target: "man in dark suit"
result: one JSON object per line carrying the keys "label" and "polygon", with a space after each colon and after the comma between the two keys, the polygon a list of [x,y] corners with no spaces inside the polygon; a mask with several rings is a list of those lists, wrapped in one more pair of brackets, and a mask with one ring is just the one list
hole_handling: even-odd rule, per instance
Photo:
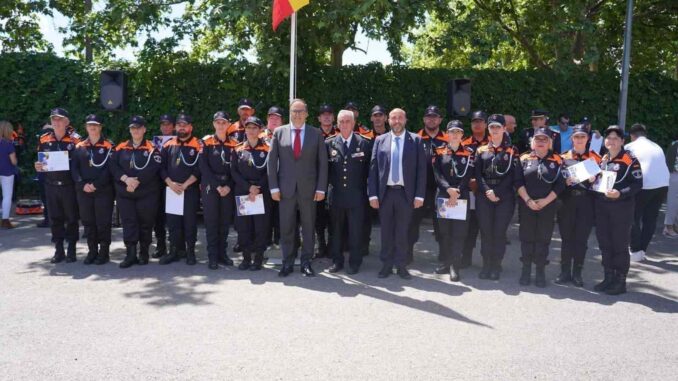
{"label": "man in dark suit", "polygon": [[426,184],[426,162],[421,137],[405,130],[406,114],[404,110],[396,108],[389,113],[390,132],[377,138],[373,147],[368,184],[368,192],[371,208],[379,209],[381,225],[381,251],[380,258],[383,265],[378,277],[385,278],[392,274],[394,265],[398,274],[403,280],[412,278],[407,269],[408,229],[414,210],[423,206]]}
{"label": "man in dark suit", "polygon": [[272,200],[279,201],[279,211],[281,234],[281,245],[283,256],[283,264],[279,276],[285,277],[293,272],[294,256],[294,243],[298,211],[301,220],[303,244],[301,258],[301,271],[304,276],[316,276],[310,264],[313,256],[316,210],[316,202],[324,200],[327,186],[327,152],[321,131],[305,123],[308,113],[307,105],[302,99],[294,99],[290,105],[290,124],[279,127],[274,131],[269,155],[268,168],[269,185],[271,189]]}
{"label": "man in dark suit", "polygon": [[[341,110],[338,115],[339,133],[326,140],[327,149],[329,154],[329,195],[332,237],[347,237],[344,233],[348,229],[349,267],[346,273],[350,275],[357,273],[362,262],[363,252],[363,233],[365,226],[365,221],[367,197],[366,183],[369,171],[370,157],[370,141],[353,132],[355,124],[354,114],[348,110]],[[334,273],[341,271],[344,267],[344,261],[341,238],[330,240],[333,264],[328,271]]]}

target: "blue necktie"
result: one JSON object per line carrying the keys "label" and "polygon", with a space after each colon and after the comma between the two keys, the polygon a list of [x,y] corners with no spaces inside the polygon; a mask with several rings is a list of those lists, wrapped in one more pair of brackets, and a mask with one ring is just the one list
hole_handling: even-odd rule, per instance
{"label": "blue necktie", "polygon": [[393,155],[392,162],[392,178],[393,182],[397,184],[399,182],[400,178],[399,170],[400,162],[400,147],[399,143],[400,137],[395,137],[395,151]]}

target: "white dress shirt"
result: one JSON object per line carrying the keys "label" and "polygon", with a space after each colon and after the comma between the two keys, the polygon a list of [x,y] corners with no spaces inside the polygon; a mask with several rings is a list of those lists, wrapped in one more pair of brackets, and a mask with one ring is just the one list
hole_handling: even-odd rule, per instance
{"label": "white dress shirt", "polygon": [[643,190],[649,190],[664,187],[668,187],[670,176],[664,153],[660,146],[643,136],[640,136],[634,141],[625,145],[625,149],[629,151],[636,157],[640,164],[643,176]]}

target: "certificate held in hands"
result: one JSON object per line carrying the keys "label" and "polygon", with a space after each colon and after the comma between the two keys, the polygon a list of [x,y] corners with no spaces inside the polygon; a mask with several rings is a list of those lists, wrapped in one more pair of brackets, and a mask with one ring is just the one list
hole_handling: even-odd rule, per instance
{"label": "certificate held in hands", "polygon": [[165,213],[182,216],[184,215],[184,194],[186,193],[177,194],[171,189],[168,187],[166,187],[166,198]]}
{"label": "certificate held in hands", "polygon": [[573,179],[574,184],[578,184],[589,179],[598,175],[601,171],[600,167],[597,164],[593,159],[587,159],[567,168],[568,177]]}
{"label": "certificate held in hands", "polygon": [[38,160],[43,166],[43,172],[69,171],[69,160],[68,151],[52,151],[48,152],[38,152]]}
{"label": "certificate held in hands", "polygon": [[448,199],[442,198],[436,198],[436,209],[438,217],[445,219],[466,220],[467,208],[467,200],[457,199],[457,202],[455,206],[448,206],[447,203]]}
{"label": "certificate held in hands", "polygon": [[260,215],[265,213],[265,209],[263,199],[263,195],[259,194],[255,196],[255,201],[250,201],[248,195],[242,196],[235,196],[236,201],[237,216],[241,216]]}
{"label": "certificate held in hands", "polygon": [[613,171],[602,170],[599,177],[595,182],[592,187],[593,190],[600,193],[606,193],[614,188],[614,184],[616,180],[617,172]]}

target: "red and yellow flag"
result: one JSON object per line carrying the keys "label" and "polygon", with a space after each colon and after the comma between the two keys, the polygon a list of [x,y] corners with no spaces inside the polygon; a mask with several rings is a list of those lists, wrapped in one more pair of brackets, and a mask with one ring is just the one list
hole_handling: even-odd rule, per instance
{"label": "red and yellow flag", "polygon": [[272,23],[274,32],[280,23],[297,11],[301,8],[309,4],[310,0],[273,0],[273,10],[272,14],[273,24]]}

